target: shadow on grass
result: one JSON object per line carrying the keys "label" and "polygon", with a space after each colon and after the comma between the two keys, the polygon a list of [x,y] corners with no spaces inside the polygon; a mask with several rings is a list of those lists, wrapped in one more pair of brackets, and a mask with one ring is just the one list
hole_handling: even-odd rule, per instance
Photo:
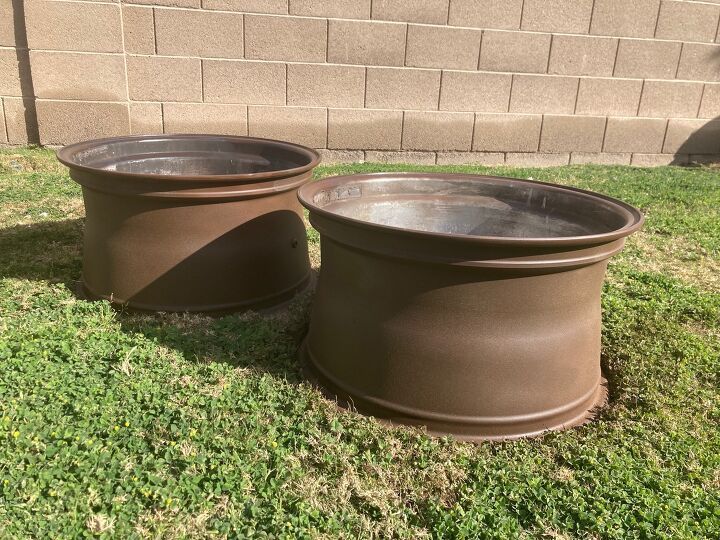
{"label": "shadow on grass", "polygon": [[[287,307],[274,314],[264,315],[250,312],[217,316],[197,314],[135,312],[117,309],[117,320],[124,332],[140,334],[164,346],[179,352],[185,359],[209,365],[218,362],[263,372],[295,382],[304,380],[296,354],[298,348],[307,331],[312,293],[307,292],[297,296]],[[0,229],[0,277],[61,283],[74,293],[81,278],[83,219],[68,220],[43,222]],[[617,343],[623,336],[615,336],[612,327],[604,329],[606,341],[603,352],[602,367],[609,384],[610,404],[630,390],[624,372],[626,359],[618,358]],[[635,406],[641,402],[633,400]]]}
{"label": "shadow on grass", "polygon": [[304,293],[295,298],[287,307],[276,313],[268,315],[246,312],[216,317],[201,314],[120,312],[118,317],[124,332],[141,333],[146,337],[181,353],[185,359],[209,365],[219,362],[231,365],[238,368],[264,372],[286,379],[291,382],[299,382],[303,380],[297,357],[297,350],[308,329],[310,293]]}
{"label": "shadow on grass", "polygon": [[81,254],[82,250],[83,218],[69,220],[40,222],[26,225],[18,225],[0,230],[0,277],[39,280],[65,284],[69,289],[74,291],[81,273]]}
{"label": "shadow on grass", "polygon": [[[214,316],[197,314],[136,312],[117,308],[117,320],[125,333],[138,333],[180,353],[187,359],[205,363],[224,362],[238,367],[258,370],[295,381],[302,379],[296,356],[297,349],[307,329],[310,292],[299,295],[285,308],[274,314],[264,315],[251,312]],[[83,218],[59,221],[49,221],[0,229],[0,278],[12,278],[62,284],[77,296],[82,268]]]}

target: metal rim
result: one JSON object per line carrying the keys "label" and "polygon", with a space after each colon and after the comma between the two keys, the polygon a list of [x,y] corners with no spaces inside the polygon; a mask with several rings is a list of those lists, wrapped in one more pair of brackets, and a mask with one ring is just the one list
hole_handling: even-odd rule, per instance
{"label": "metal rim", "polygon": [[[312,149],[301,145],[284,141],[256,137],[204,134],[170,134],[168,135],[147,135],[127,136],[103,138],[84,141],[65,146],[57,151],[57,159],[69,168],[92,173],[101,173],[108,176],[117,178],[183,181],[237,181],[241,182],[248,181],[269,180],[302,174],[315,168],[322,161],[319,153]],[[102,169],[80,164],[75,160],[76,153],[101,145],[116,142],[195,139],[201,138],[207,140],[218,140],[240,142],[253,142],[269,144],[274,146],[292,151],[307,158],[309,162],[305,165],[293,168],[265,172],[234,174],[204,175],[167,175],[151,173],[134,173]]]}
{"label": "metal rim", "polygon": [[[448,436],[468,442],[503,441],[542,436],[558,430],[566,430],[586,423],[592,420],[600,409],[604,408],[608,401],[608,380],[601,374],[597,384],[591,391],[574,402],[555,411],[543,412],[542,414],[511,417],[509,424],[519,426],[520,430],[512,434],[492,434],[491,430],[497,425],[506,423],[502,417],[490,418],[461,418],[450,416],[439,416],[398,406],[391,402],[377,400],[356,394],[332,377],[328,379],[326,371],[313,360],[306,337],[300,345],[296,353],[306,380],[341,409],[354,411],[371,416],[382,423],[392,427],[411,426],[423,426],[430,436]],[[539,429],[527,426],[534,422],[547,420],[546,426]],[[452,430],[461,426],[465,429],[461,432]]]}
{"label": "metal rim", "polygon": [[[583,189],[544,182],[514,178],[485,175],[412,172],[380,172],[354,175],[335,176],[307,184],[298,190],[298,198],[301,204],[311,212],[332,220],[367,229],[372,229],[405,236],[444,239],[463,243],[497,245],[581,245],[605,243],[628,236],[639,229],[644,222],[644,215],[634,207],[617,199]],[[362,182],[384,177],[433,179],[440,180],[451,176],[461,179],[489,179],[500,182],[539,185],[554,191],[570,191],[585,197],[606,202],[615,208],[618,214],[625,217],[625,225],[613,231],[593,235],[558,237],[541,237],[527,238],[484,236],[475,236],[438,232],[421,231],[393,226],[373,223],[337,214],[321,208],[313,202],[314,196],[321,190],[335,187],[352,182]]]}
{"label": "metal rim", "polygon": [[253,310],[262,313],[272,313],[285,307],[298,295],[315,286],[313,273],[309,272],[302,279],[280,291],[263,296],[242,301],[223,304],[198,305],[178,312],[177,305],[165,305],[140,303],[116,298],[112,295],[96,293],[91,290],[83,279],[78,283],[75,291],[81,299],[90,300],[103,300],[107,301],[116,308],[125,309],[135,312],[203,313],[213,315],[222,315],[249,310]]}

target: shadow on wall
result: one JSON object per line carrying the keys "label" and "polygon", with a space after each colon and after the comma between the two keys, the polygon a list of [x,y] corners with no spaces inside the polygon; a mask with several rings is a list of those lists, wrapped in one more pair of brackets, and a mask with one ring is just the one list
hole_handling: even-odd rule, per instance
{"label": "shadow on wall", "polygon": [[[712,119],[704,120],[705,124],[695,131],[690,133],[686,140],[680,145],[676,152],[671,165],[692,166],[720,162],[720,115]],[[715,70],[716,76],[720,74],[720,49],[712,53],[713,59],[718,66]],[[676,136],[682,136],[683,127],[681,123],[676,126],[679,131]],[[708,89],[706,84],[703,93],[702,100],[705,100]],[[665,144],[672,134],[668,131]]]}
{"label": "shadow on wall", "polygon": [[13,16],[13,24],[20,84],[23,101],[27,141],[33,144],[39,144],[40,140],[35,101],[35,94],[30,63],[25,16],[25,0],[12,0]]}
{"label": "shadow on wall", "polygon": [[[40,144],[40,139],[35,98],[35,90],[30,62],[25,15],[26,0],[10,0],[12,8],[12,15],[16,57],[23,105],[24,122],[27,141],[32,144]],[[671,164],[676,165],[692,165],[706,163],[720,163],[720,116],[716,116],[695,131],[682,125],[681,121],[677,126],[677,138],[688,137],[679,146],[675,152]],[[713,60],[719,64],[716,71],[720,72],[720,48],[712,53]],[[309,146],[318,147],[324,146],[322,142],[309,140],[300,142]],[[277,130],[273,126],[271,130],[273,137]],[[689,121],[700,123],[698,119]],[[202,130],[193,128],[197,133]],[[705,78],[712,79],[712,74]],[[230,104],[222,104],[224,108]]]}
{"label": "shadow on wall", "polygon": [[[671,165],[688,166],[697,166],[703,164],[720,163],[720,115],[710,120],[697,130],[691,133],[689,137],[682,143],[676,152]],[[666,138],[670,136],[669,132]]]}

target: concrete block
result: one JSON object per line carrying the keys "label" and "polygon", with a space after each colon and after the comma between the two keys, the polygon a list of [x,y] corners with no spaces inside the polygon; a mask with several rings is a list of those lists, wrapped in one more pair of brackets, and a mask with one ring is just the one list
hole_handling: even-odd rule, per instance
{"label": "concrete block", "polygon": [[27,98],[3,97],[3,102],[5,121],[7,132],[7,141],[11,144],[20,144],[39,143],[36,116],[36,108],[34,99]]}
{"label": "concrete block", "polygon": [[698,112],[703,91],[703,84],[699,82],[656,81],[648,80],[644,85],[638,115],[652,117],[673,117],[696,118]]}
{"label": "concrete block", "polygon": [[[156,6],[187,8],[201,8],[201,0],[132,0],[132,4],[139,4]],[[204,0],[203,7],[207,8],[207,4],[215,0]]]}
{"label": "concrete block", "polygon": [[608,152],[624,152],[661,153],[667,122],[663,119],[635,118],[612,118],[608,118],[603,151]]}
{"label": "concrete block", "polygon": [[27,44],[25,43],[16,44],[15,17],[23,17],[23,14],[18,10],[16,13],[14,6],[16,0],[0,0],[0,13],[3,15],[0,18],[0,46],[14,46],[18,45],[23,46]]}
{"label": "concrete block", "polygon": [[540,143],[540,152],[569,152],[573,151],[584,152],[598,152],[602,150],[606,119],[605,117],[590,116],[544,115]]}
{"label": "concrete block", "polygon": [[560,166],[569,165],[570,153],[518,153],[510,152],[506,154],[506,165],[517,167],[539,167]]}
{"label": "concrete block", "polygon": [[479,70],[531,73],[545,73],[547,69],[550,47],[551,36],[547,34],[498,31],[489,30],[484,32],[480,54]]}
{"label": "concrete block", "polygon": [[365,161],[369,163],[398,164],[407,164],[434,165],[436,162],[436,154],[433,152],[407,151],[377,151],[369,150],[365,152]]}
{"label": "concrete block", "polygon": [[465,29],[442,26],[431,26],[410,24],[408,28],[407,40],[406,65],[416,67],[433,67],[451,69],[475,70],[478,63],[482,30]]}
{"label": "concrete block", "polygon": [[[4,100],[0,98],[0,147],[8,143],[8,137],[6,123],[4,108]],[[7,99],[13,99],[12,97]]]}
{"label": "concrete block", "polygon": [[714,118],[720,116],[720,84],[705,83],[704,88],[703,95],[698,117],[701,118]]}
{"label": "concrete block", "polygon": [[365,153],[361,150],[343,150],[321,149],[317,149],[321,157],[321,163],[324,165],[328,165],[350,163],[361,163],[365,161]]}
{"label": "concrete block", "polygon": [[228,104],[190,103],[164,103],[163,108],[163,124],[165,133],[199,133],[233,135],[248,135],[248,114],[246,105]]}
{"label": "concrete block", "polygon": [[163,134],[163,121],[162,104],[153,102],[130,102],[129,107],[130,134],[134,135],[153,134]]}
{"label": "concrete block", "polygon": [[572,114],[574,110],[579,80],[574,77],[568,77],[537,75],[514,75],[510,103],[510,112],[541,113]]}
{"label": "concrete block", "polygon": [[289,13],[295,15],[335,18],[352,19],[369,19],[371,14],[371,0],[333,0],[329,2],[326,0],[290,0],[289,5]]}
{"label": "concrete block", "polygon": [[128,5],[122,7],[125,50],[129,53],[150,55],[155,54],[155,25],[153,9]]}
{"label": "concrete block", "polygon": [[328,35],[328,62],[337,63],[367,65],[398,66],[404,65],[405,52],[406,24],[387,22],[334,20],[329,20]]}
{"label": "concrete block", "polygon": [[140,101],[160,101],[164,100],[181,101],[202,101],[201,67],[199,59],[187,58],[172,58],[148,56],[127,56],[127,74],[130,99]]}
{"label": "concrete block", "polygon": [[512,75],[506,74],[460,71],[443,71],[441,81],[440,104],[440,110],[459,111],[508,112]]}
{"label": "concrete block", "polygon": [[684,165],[688,163],[688,155],[686,154],[677,155],[669,154],[641,153],[632,153],[631,166],[645,167],[649,167],[673,165]]}
{"label": "concrete block", "polygon": [[42,98],[78,100],[119,101],[127,100],[127,93],[125,73],[125,61],[122,55],[96,54],[87,54],[56,52],[31,51],[30,56],[33,78],[33,88],[37,97]]}
{"label": "concrete block", "polygon": [[694,2],[663,0],[661,4],[655,37],[662,39],[686,41],[714,42],[720,16],[720,5],[714,5]]}
{"label": "concrete block", "polygon": [[287,69],[287,99],[288,105],[294,105],[334,107],[363,107],[365,95],[365,68],[358,66],[332,65],[322,64],[288,64]]}
{"label": "concrete block", "polygon": [[476,114],[473,144],[472,149],[478,151],[501,152],[534,152],[538,150],[542,120],[542,115],[485,114]]}
{"label": "concrete block", "polygon": [[449,0],[373,0],[372,5],[372,18],[375,19],[406,22],[410,22],[434,24],[446,24],[448,17]]}
{"label": "concrete block", "polygon": [[438,152],[436,163],[439,165],[473,165],[496,166],[505,164],[505,154],[501,152],[454,152]]}
{"label": "concrete block", "polygon": [[681,154],[714,154],[720,152],[720,121],[709,121],[701,119],[673,119],[668,120],[668,126],[662,153]]}
{"label": "concrete block", "polygon": [[474,119],[473,113],[451,112],[436,112],[406,111],[404,118],[402,148],[409,150],[428,150],[432,151],[445,150],[471,150]]}
{"label": "concrete block", "polygon": [[570,164],[586,164],[609,165],[630,165],[631,157],[631,153],[598,153],[576,152],[571,152]]}
{"label": "concrete block", "polygon": [[19,97],[23,96],[23,86],[29,87],[29,74],[23,74],[25,81],[21,80],[20,66],[16,50],[7,48],[9,49],[0,49],[0,96],[15,96]]}
{"label": "concrete block", "polygon": [[129,133],[129,123],[128,108],[126,103],[100,103],[94,102],[38,100],[36,104],[40,136],[40,142],[47,145],[52,144],[68,144],[90,139],[123,135]]}
{"label": "concrete block", "polygon": [[677,70],[682,44],[678,42],[650,40],[626,39],[621,39],[618,48],[614,77],[673,79]]}
{"label": "concrete block", "polygon": [[118,4],[70,2],[60,2],[41,0],[33,0],[24,3],[28,47],[32,49],[59,50],[93,52],[123,52],[122,41],[120,9]]}
{"label": "concrete block", "polygon": [[8,141],[4,110],[3,104],[3,100],[0,98],[0,143],[7,143]]}
{"label": "concrete block", "polygon": [[213,60],[203,60],[203,80],[205,101],[210,102],[228,103],[284,105],[286,101],[286,66],[281,63],[249,62]]}
{"label": "concrete block", "polygon": [[327,144],[327,110],[322,108],[296,107],[248,106],[248,127],[250,136],[254,136],[288,141],[314,148],[325,148]]}
{"label": "concrete block", "polygon": [[593,0],[525,0],[523,9],[522,30],[579,34],[586,34],[589,30],[592,12]]}
{"label": "concrete block", "polygon": [[449,24],[459,26],[474,27],[488,29],[515,30],[520,28],[523,0],[451,0],[449,14]]}
{"label": "concrete block", "polygon": [[599,35],[629,37],[653,37],[658,16],[660,0],[595,0],[590,33]]}
{"label": "concrete block", "polygon": [[578,96],[575,113],[580,114],[618,116],[635,116],[638,110],[643,85],[643,81],[638,79],[593,78],[580,78]]}
{"label": "concrete block", "polygon": [[155,25],[157,49],[158,54],[174,56],[192,56],[226,58],[243,58],[243,15],[234,13],[223,13],[211,11],[192,10],[158,9],[155,13]]}
{"label": "concrete block", "polygon": [[[232,11],[241,12],[271,14],[288,14],[288,0],[202,0],[202,5],[203,9]],[[187,1],[198,1],[196,0],[184,0]],[[156,0],[146,0],[152,2]]]}
{"label": "concrete block", "polygon": [[387,68],[367,68],[366,103],[367,108],[384,109],[413,109],[428,110],[437,109],[440,85],[440,71],[434,70]]}
{"label": "concrete block", "polygon": [[720,69],[719,65],[720,57],[720,45],[716,45],[693,43],[684,43],[681,53],[677,75],[677,79],[705,81],[706,82],[715,82],[720,81]]}
{"label": "concrete block", "polygon": [[556,35],[553,39],[548,69],[548,73],[566,75],[612,76],[618,42],[616,38],[608,38],[585,36],[578,36]]}
{"label": "concrete block", "polygon": [[322,19],[257,15],[245,15],[245,44],[246,48],[245,57],[251,59],[277,60],[303,62],[325,62],[327,47],[327,21]]}
{"label": "concrete block", "polygon": [[401,141],[403,115],[402,111],[377,110],[365,109],[328,109],[328,148],[335,149],[372,149],[383,150],[400,149]]}

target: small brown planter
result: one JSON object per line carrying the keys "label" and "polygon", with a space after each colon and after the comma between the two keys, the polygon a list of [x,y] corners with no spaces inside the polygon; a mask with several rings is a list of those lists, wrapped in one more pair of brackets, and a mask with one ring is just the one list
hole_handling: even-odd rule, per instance
{"label": "small brown planter", "polygon": [[392,173],[328,178],[299,189],[300,202],[310,210],[310,221],[321,234],[322,266],[308,336],[301,352],[311,376],[343,401],[352,403],[358,410],[399,423],[425,425],[431,433],[452,435],[467,440],[515,438],[582,423],[606,398],[600,370],[601,290],[608,259],[622,249],[625,238],[642,226],[643,214],[625,203],[587,191],[530,181],[467,175]]}
{"label": "small brown planter", "polygon": [[310,269],[302,212],[295,190],[309,179],[320,156],[311,149],[284,142],[244,137],[200,135],[172,135],[109,138],[68,145],[58,152],[58,159],[70,168],[70,176],[82,185],[86,214],[83,269],[83,286],[87,296],[102,298],[137,309],[168,311],[221,311],[272,307],[287,300],[309,283]]}

